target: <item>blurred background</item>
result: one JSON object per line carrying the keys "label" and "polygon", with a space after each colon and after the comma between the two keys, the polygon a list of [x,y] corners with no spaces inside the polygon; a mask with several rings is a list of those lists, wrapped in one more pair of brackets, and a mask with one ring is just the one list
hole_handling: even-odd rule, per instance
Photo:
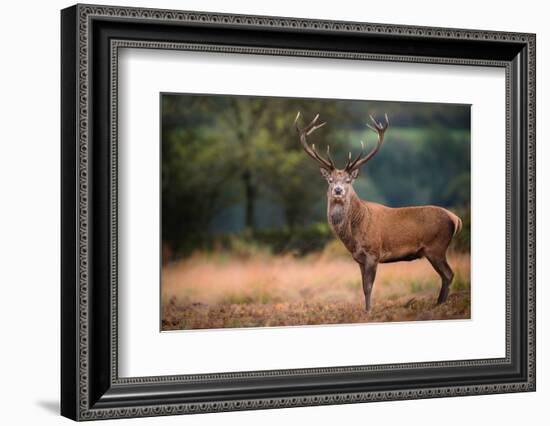
{"label": "blurred background", "polygon": [[[210,302],[216,304],[254,304],[271,304],[273,298],[260,291],[266,297],[242,296],[250,293],[249,287],[267,288],[255,277],[249,286],[231,290],[229,299],[199,296],[196,290],[205,290],[208,279],[219,267],[187,277],[196,263],[240,262],[263,259],[258,274],[267,269],[269,261],[289,257],[306,265],[314,256],[350,260],[346,251],[334,238],[326,220],[326,183],[320,174],[318,165],[303,152],[293,124],[297,111],[301,112],[302,127],[317,114],[328,124],[310,136],[308,141],[315,144],[319,152],[324,153],[328,143],[337,166],[344,167],[349,152],[357,154],[362,139],[369,151],[377,137],[366,125],[370,113],[380,121],[388,113],[390,124],[381,150],[361,171],[353,187],[361,198],[394,207],[431,204],[449,208],[460,216],[464,225],[462,232],[454,239],[451,250],[457,253],[469,253],[470,239],[470,105],[370,101],[332,100],[213,95],[162,94],[162,226],[163,290],[164,300],[182,304]],[[435,271],[434,276],[412,285],[417,293],[439,286]],[[279,302],[311,299],[305,296],[287,294],[273,299]],[[469,261],[460,260],[468,269],[462,273],[463,287],[469,289]],[[224,293],[219,283],[224,276],[213,280],[209,293]],[[387,295],[410,293],[411,285],[408,281],[401,293],[393,291]],[[247,281],[242,268],[236,273],[240,281]],[[360,286],[359,273],[348,287]],[[190,324],[179,322],[173,328],[186,328]],[[323,283],[316,282],[312,288],[321,289]],[[349,276],[357,271],[350,268]]]}

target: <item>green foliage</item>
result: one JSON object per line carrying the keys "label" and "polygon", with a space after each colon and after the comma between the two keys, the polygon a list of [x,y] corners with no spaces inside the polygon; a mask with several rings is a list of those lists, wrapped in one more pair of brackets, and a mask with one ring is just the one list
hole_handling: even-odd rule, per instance
{"label": "green foliage", "polygon": [[462,228],[460,232],[454,237],[450,247],[450,249],[460,252],[470,252],[471,240],[471,212],[469,206],[468,208],[456,209],[452,210],[462,219]]}
{"label": "green foliage", "polygon": [[[360,179],[356,185],[356,190],[361,196],[397,207],[418,204],[434,204],[444,206],[464,206],[470,203],[470,157],[469,130],[461,129],[450,131],[439,126],[425,129],[413,128],[406,129],[391,127],[388,131],[384,145],[377,155],[376,160],[369,163],[360,173]],[[372,137],[364,130],[338,136],[355,140],[363,140],[368,136],[373,144]],[[368,180],[370,186],[362,190],[361,180]]]}
{"label": "green foliage", "polygon": [[322,250],[329,241],[333,240],[333,235],[329,227],[326,223],[318,223],[307,226],[290,228],[291,227],[285,227],[273,229],[259,230],[255,231],[254,236],[255,240],[270,247],[274,253],[292,253],[298,255],[303,255]]}
{"label": "green foliage", "polygon": [[223,248],[230,251],[233,256],[245,259],[255,257],[259,255],[267,255],[271,254],[272,250],[270,246],[261,243],[256,239],[254,239],[250,232],[245,232],[236,236],[235,234],[224,236],[220,241]]}
{"label": "green foliage", "polygon": [[362,139],[367,142],[367,150],[374,142],[375,136],[365,125],[369,113],[380,117],[387,111],[391,124],[382,148],[373,161],[363,168],[355,184],[356,190],[361,197],[393,206],[420,204],[434,204],[463,210],[469,213],[459,240],[455,245],[456,250],[466,250],[469,246],[470,160],[469,107],[460,105],[229,96],[177,95],[162,95],[162,239],[178,257],[199,249],[214,250],[217,243],[245,255],[266,249],[276,253],[292,252],[300,255],[323,249],[333,237],[326,223],[326,184],[320,175],[318,165],[305,155],[299,143],[293,124],[297,111],[301,111],[304,122],[319,112],[328,125],[309,137],[321,153],[329,143],[337,165],[343,168],[349,151],[357,153]]}
{"label": "green foliage", "polygon": [[237,234],[232,234],[218,235],[214,241],[205,248],[230,251],[234,255],[243,258],[249,258],[260,255],[290,253],[299,256],[322,250],[327,244],[327,242],[332,241],[334,238],[328,225],[324,223],[318,223],[310,225],[292,228],[286,227],[266,229],[260,229],[253,231],[247,231]]}

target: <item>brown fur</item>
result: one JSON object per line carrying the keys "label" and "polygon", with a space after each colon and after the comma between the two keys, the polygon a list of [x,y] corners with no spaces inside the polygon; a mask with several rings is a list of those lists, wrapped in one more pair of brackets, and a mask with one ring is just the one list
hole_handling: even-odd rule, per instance
{"label": "brown fur", "polygon": [[[443,303],[448,295],[448,289],[454,275],[446,259],[447,249],[454,235],[460,231],[462,224],[460,218],[453,213],[443,208],[435,206],[422,206],[393,208],[360,199],[354,190],[347,172],[336,170],[328,175],[329,183],[327,213],[328,222],[335,234],[342,242],[360,266],[364,283],[366,309],[370,310],[370,296],[378,263],[386,263],[411,260],[426,257],[442,278],[442,286],[438,303]],[[341,186],[344,191],[344,197],[334,197],[335,186]]]}
{"label": "brown fur", "polygon": [[434,206],[422,206],[398,208],[391,208],[383,205],[362,200],[356,194],[352,185],[358,174],[359,168],[373,157],[381,147],[389,122],[388,115],[385,116],[385,123],[378,122],[371,116],[372,125],[368,125],[378,136],[378,140],[374,148],[367,154],[363,156],[363,146],[360,154],[352,161],[350,154],[346,167],[342,170],[336,168],[327,148],[327,160],[319,155],[314,146],[309,147],[306,137],[326,124],[318,123],[319,114],[303,129],[298,126],[299,112],[294,123],[304,151],[321,165],[320,171],[329,184],[327,195],[328,200],[327,213],[328,221],[333,231],[343,243],[360,267],[362,278],[366,309],[367,313],[371,305],[371,295],[378,264],[401,261],[408,261],[425,257],[441,277],[442,284],[437,303],[445,303],[454,274],[446,259],[446,253],[453,236],[460,232],[462,225],[460,218],[448,210]]}

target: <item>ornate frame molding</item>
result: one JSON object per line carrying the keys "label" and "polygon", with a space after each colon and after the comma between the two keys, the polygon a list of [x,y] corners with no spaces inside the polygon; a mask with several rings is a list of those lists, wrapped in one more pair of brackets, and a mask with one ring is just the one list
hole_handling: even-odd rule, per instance
{"label": "ornate frame molding", "polygon": [[[78,5],[65,11],[69,34],[76,38],[73,55],[75,63],[65,66],[75,74],[76,103],[63,108],[76,108],[74,137],[63,141],[64,147],[73,143],[75,152],[74,188],[75,248],[63,256],[64,263],[72,261],[77,276],[64,280],[63,291],[73,288],[76,305],[63,316],[63,321],[75,320],[76,336],[65,337],[67,349],[77,350],[73,367],[74,383],[69,384],[62,380],[66,389],[77,394],[74,402],[62,392],[65,405],[64,414],[78,420],[175,414],[392,400],[528,391],[535,390],[535,38],[533,34],[392,25],[256,16],[82,5]],[[210,25],[237,28],[271,29],[332,34],[374,35],[388,37],[410,37],[414,39],[504,43],[525,49],[526,65],[525,91],[526,103],[526,173],[524,198],[526,203],[526,329],[526,379],[496,384],[490,384],[400,388],[396,390],[325,393],[296,396],[275,396],[267,398],[242,398],[201,402],[167,402],[159,404],[113,405],[110,400],[103,404],[90,387],[91,375],[97,373],[90,363],[94,336],[91,330],[90,292],[92,269],[91,226],[94,209],[92,187],[90,116],[93,110],[91,73],[92,25],[94,20],[128,21],[146,24]],[[109,48],[110,92],[110,245],[110,345],[109,386],[116,389],[126,386],[166,385],[185,382],[214,382],[222,380],[286,376],[295,377],[312,374],[319,375],[430,368],[467,367],[511,364],[513,315],[511,304],[513,289],[512,264],[512,215],[512,168],[513,154],[511,146],[515,130],[511,124],[515,106],[511,101],[517,90],[513,77],[517,65],[511,60],[475,59],[470,58],[332,51],[327,50],[223,45],[169,41],[148,41],[136,39],[111,39]],[[432,63],[502,67],[506,69],[507,152],[506,157],[507,228],[506,291],[506,357],[501,359],[467,360],[462,361],[312,369],[135,378],[119,379],[117,371],[117,195],[117,90],[118,52],[119,48],[146,48],[209,51],[244,54],[291,55],[364,60]]]}

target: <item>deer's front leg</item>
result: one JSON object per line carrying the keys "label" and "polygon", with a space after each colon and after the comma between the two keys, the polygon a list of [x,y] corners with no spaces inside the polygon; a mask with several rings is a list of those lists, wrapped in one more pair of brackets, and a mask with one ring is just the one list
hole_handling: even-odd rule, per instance
{"label": "deer's front leg", "polygon": [[363,262],[359,263],[361,271],[363,288],[365,299],[365,307],[367,314],[371,307],[371,296],[372,290],[374,283],[378,262],[373,256],[366,255]]}

